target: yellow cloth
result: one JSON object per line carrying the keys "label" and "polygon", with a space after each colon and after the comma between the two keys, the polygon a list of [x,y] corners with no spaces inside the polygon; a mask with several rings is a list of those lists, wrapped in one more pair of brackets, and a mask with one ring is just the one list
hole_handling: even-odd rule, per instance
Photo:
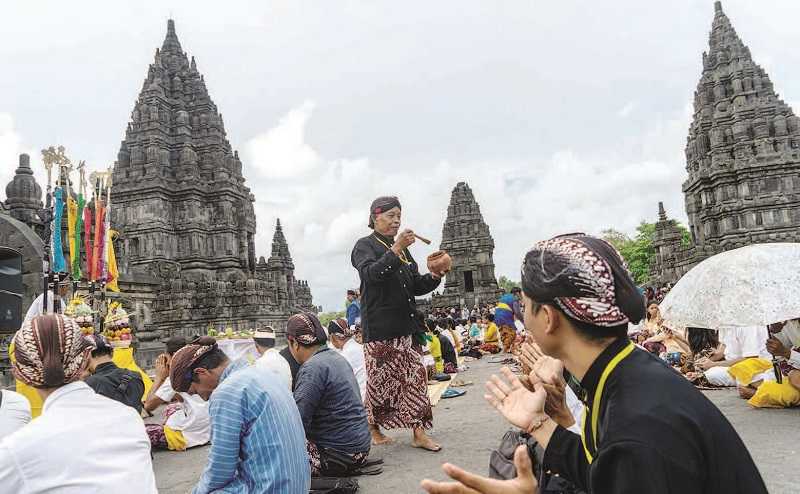
{"label": "yellow cloth", "polygon": [[429,344],[431,355],[434,359],[436,372],[439,373],[444,373],[444,365],[442,357],[441,348],[441,344],[437,336],[430,333],[428,335],[432,337]]}
{"label": "yellow cloth", "polygon": [[484,338],[484,344],[492,344],[499,345],[498,328],[494,322],[490,322],[485,333]]}
{"label": "yellow cloth", "polygon": [[117,232],[109,229],[107,233],[106,243],[107,255],[107,268],[108,274],[106,288],[115,292],[120,292],[118,285],[118,279],[119,277],[118,268],[112,239],[116,236]]}
{"label": "yellow cloth", "polygon": [[752,406],[760,408],[786,408],[800,405],[800,391],[789,383],[788,378],[784,377],[783,382],[779,383],[771,381],[765,381],[757,388],[756,393],[748,402]]}
{"label": "yellow cloth", "polygon": [[67,199],[67,214],[69,256],[70,260],[68,272],[72,273],[72,266],[74,265],[75,259],[79,254],[77,250],[77,236],[75,231],[77,220],[77,212],[78,206],[76,201],[75,201],[70,194]]}
{"label": "yellow cloth", "polygon": [[449,332],[454,343],[456,354],[460,353],[462,349],[462,347],[461,342],[459,337],[453,329],[448,329],[447,331]]}
{"label": "yellow cloth", "polygon": [[[145,390],[142,399],[143,403],[153,384],[151,379],[136,364],[133,358],[133,348],[115,348],[113,354],[112,361],[119,367],[131,370],[140,374],[144,383]],[[34,388],[29,386],[16,379],[16,391],[27,398],[31,405],[32,419],[41,415],[43,402]],[[14,344],[13,340],[9,347],[8,353],[12,364],[15,359],[14,354]]]}
{"label": "yellow cloth", "polygon": [[181,431],[177,431],[170,428],[165,425],[163,429],[167,444],[169,449],[175,451],[182,451],[186,450],[187,446],[187,442],[183,435]]}
{"label": "yellow cloth", "polygon": [[147,374],[139,368],[134,359],[133,354],[133,349],[129,347],[130,348],[114,348],[112,360],[118,367],[127,369],[139,373],[144,383],[144,391],[142,399],[143,403],[148,395],[153,383]]}
{"label": "yellow cloth", "polygon": [[732,366],[728,369],[728,373],[741,384],[748,385],[753,381],[754,377],[767,371],[773,368],[773,364],[769,360],[758,358],[748,358]]}

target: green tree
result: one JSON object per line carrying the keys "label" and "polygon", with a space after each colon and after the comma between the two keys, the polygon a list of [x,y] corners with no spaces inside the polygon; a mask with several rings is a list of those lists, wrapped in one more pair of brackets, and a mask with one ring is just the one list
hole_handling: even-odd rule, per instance
{"label": "green tree", "polygon": [[319,314],[319,319],[324,328],[329,324],[333,320],[339,318],[345,318],[345,311],[339,311],[337,312],[327,312]]}
{"label": "green tree", "polygon": [[[648,223],[643,221],[636,229],[636,235],[632,237],[613,229],[606,229],[601,232],[601,237],[613,245],[620,253],[627,263],[635,282],[640,285],[646,284],[649,280],[649,269],[655,255],[655,249],[653,244],[655,229],[655,223]],[[691,238],[689,232],[683,225],[677,224],[682,233],[681,246],[687,246],[691,244]]]}
{"label": "green tree", "polygon": [[501,275],[498,280],[498,285],[503,291],[510,292],[512,288],[520,286],[519,282],[513,281],[506,277]]}

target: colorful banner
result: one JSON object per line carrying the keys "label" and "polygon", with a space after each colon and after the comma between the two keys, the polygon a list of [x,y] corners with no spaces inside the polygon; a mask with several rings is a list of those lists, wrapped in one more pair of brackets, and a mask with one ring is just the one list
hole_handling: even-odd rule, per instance
{"label": "colorful banner", "polygon": [[70,241],[71,249],[74,242],[74,257],[73,255],[73,251],[71,251],[71,273],[73,281],[79,281],[82,275],[81,266],[81,259],[82,239],[81,235],[83,228],[83,218],[85,202],[83,195],[79,193],[75,207],[75,220],[74,231],[70,233]]}
{"label": "colorful banner", "polygon": [[118,234],[115,230],[108,229],[106,238],[107,252],[107,270],[106,287],[112,291],[119,292],[118,281],[119,276],[115,253],[113,242],[114,237]]}
{"label": "colorful banner", "polygon": [[94,242],[92,260],[91,281],[102,281],[104,266],[105,230],[105,208],[103,199],[99,199],[94,203],[96,204],[95,217]]}
{"label": "colorful banner", "polygon": [[56,187],[54,193],[55,200],[54,209],[54,217],[52,227],[51,243],[53,262],[53,271],[60,273],[66,272],[66,261],[64,255],[62,241],[62,232],[61,228],[63,223],[64,195],[64,191],[62,187]]}
{"label": "colorful banner", "polygon": [[92,259],[93,250],[91,240],[92,218],[92,208],[88,206],[83,209],[84,246],[86,257],[85,273],[88,279],[91,281],[92,265]]}

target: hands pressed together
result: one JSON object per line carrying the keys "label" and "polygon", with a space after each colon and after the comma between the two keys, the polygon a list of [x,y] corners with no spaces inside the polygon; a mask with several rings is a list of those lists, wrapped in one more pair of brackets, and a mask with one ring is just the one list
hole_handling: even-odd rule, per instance
{"label": "hands pressed together", "polygon": [[[536,343],[526,342],[522,346],[517,357],[522,365],[523,375],[518,378],[507,366],[501,369],[504,378],[495,375],[486,383],[487,393],[484,398],[513,425],[525,431],[535,429],[550,417],[563,428],[574,424],[574,420],[566,404],[565,395],[566,384],[563,377],[563,363],[544,354]],[[447,463],[441,468],[456,482],[436,482],[426,479],[421,484],[426,491],[433,494],[534,494],[538,492],[538,486],[526,446],[521,446],[516,450],[514,460],[518,476],[511,480],[497,480],[476,475]]]}

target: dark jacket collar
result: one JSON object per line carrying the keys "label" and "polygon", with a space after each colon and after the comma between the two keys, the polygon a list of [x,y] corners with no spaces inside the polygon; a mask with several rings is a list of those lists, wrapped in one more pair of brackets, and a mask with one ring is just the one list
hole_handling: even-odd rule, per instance
{"label": "dark jacket collar", "polygon": [[590,366],[584,377],[580,382],[583,393],[578,397],[585,403],[591,403],[594,397],[594,394],[602,374],[612,359],[620,352],[628,346],[629,340],[627,336],[619,338],[606,347]]}
{"label": "dark jacket collar", "polygon": [[94,374],[106,374],[112,372],[119,367],[113,362],[104,362],[96,367]]}
{"label": "dark jacket collar", "polygon": [[374,230],[373,233],[374,236],[385,243],[389,246],[393,245],[394,243],[394,239],[388,237],[381,234],[376,230]]}

